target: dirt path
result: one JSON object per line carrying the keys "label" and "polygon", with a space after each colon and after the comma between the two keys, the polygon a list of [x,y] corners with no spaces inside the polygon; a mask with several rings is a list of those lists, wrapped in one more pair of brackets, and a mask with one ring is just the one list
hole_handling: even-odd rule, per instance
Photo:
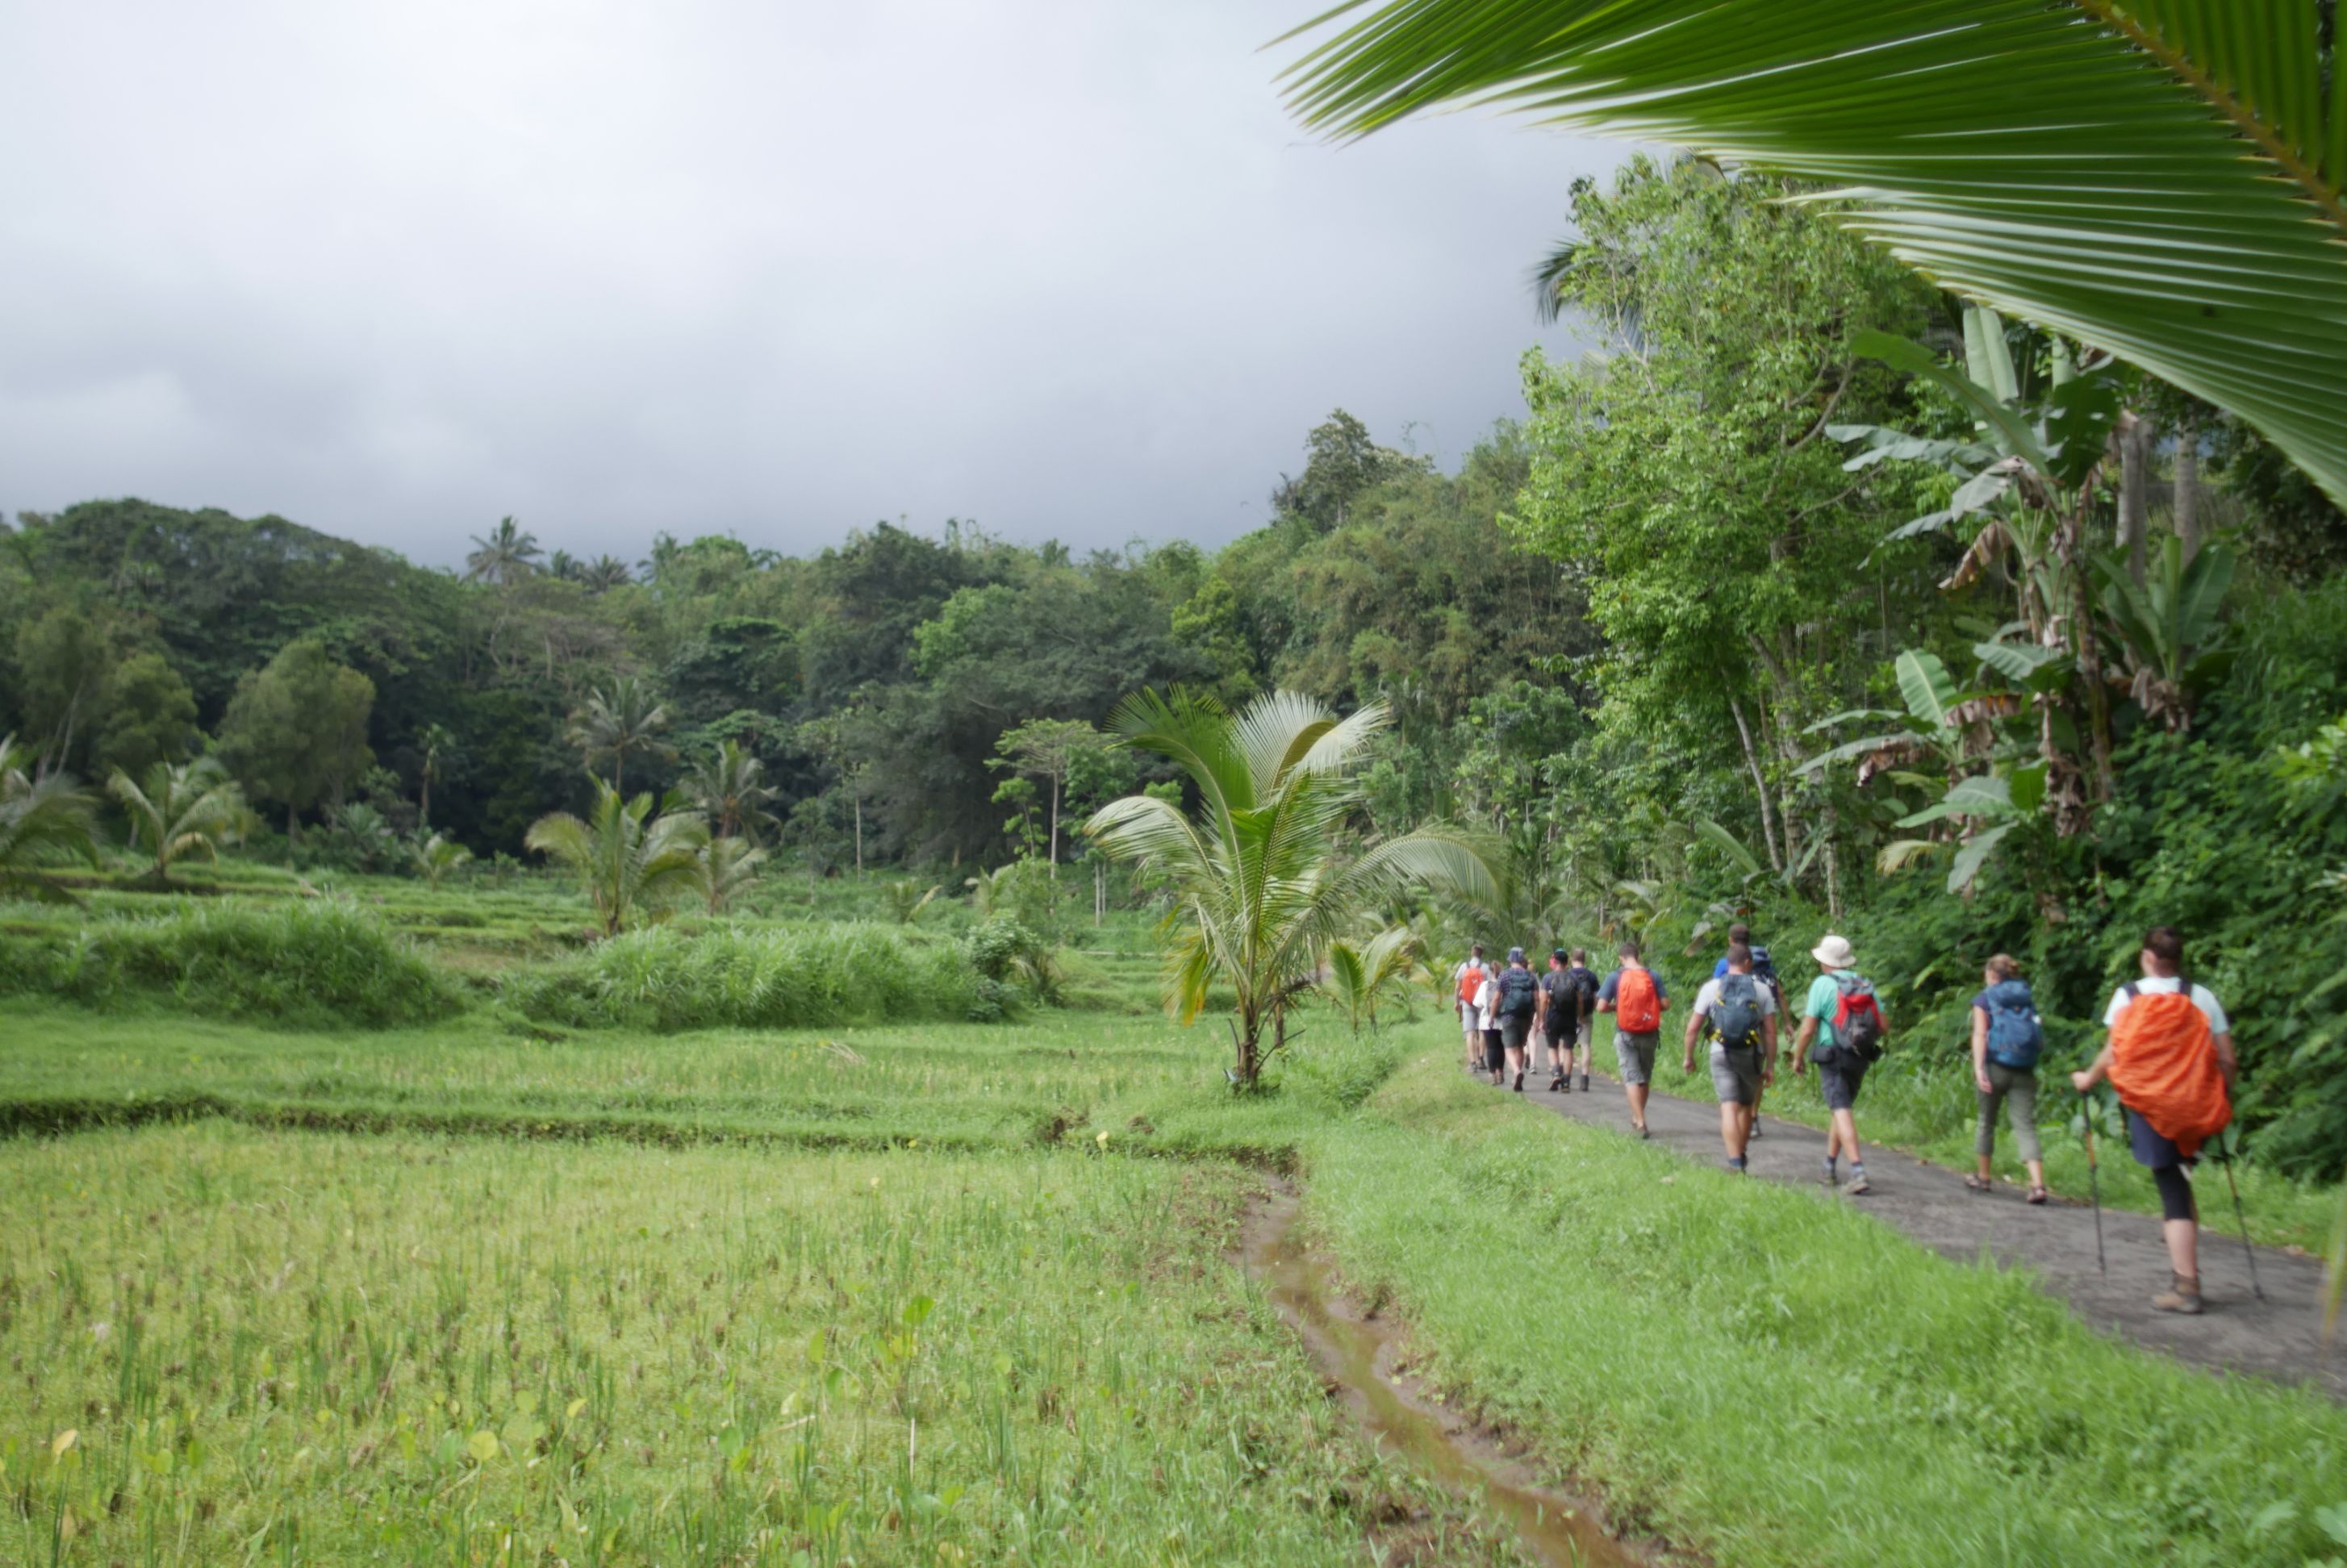
{"label": "dirt path", "polygon": [[[2220,1169],[2209,1164],[2198,1179],[2204,1225],[2200,1257],[2207,1312],[2196,1319],[2157,1312],[2148,1298],[2168,1283],[2168,1266],[2157,1217],[2106,1210],[2102,1216],[2108,1276],[2098,1271],[2091,1209],[2055,1199],[2041,1208],[2025,1205],[2022,1192],[2003,1183],[1986,1195],[1964,1188],[1960,1173],[1865,1143],[1870,1194],[1844,1199],[1953,1259],[1971,1263],[1985,1251],[2008,1266],[2025,1266],[2049,1293],[2066,1299],[2081,1318],[2097,1329],[2212,1368],[2246,1370],[2281,1381],[2313,1384],[2347,1399],[2347,1345],[2324,1348],[2319,1333],[2322,1270],[2319,1261],[2261,1246],[2256,1256],[2265,1300],[2254,1298],[2239,1233],[2226,1234],[2233,1217]],[[1749,1154],[1753,1176],[1820,1191],[1823,1132],[1768,1116]],[[1655,1142],[1717,1169],[1723,1163],[1717,1105],[1655,1094],[1649,1100],[1648,1122]],[[1629,1133],[1629,1112],[1618,1083],[1594,1074],[1590,1093],[1551,1094],[1543,1078],[1528,1077],[1524,1097],[1565,1116]],[[1858,1120],[1862,1143],[1866,1126],[1861,1097]]]}

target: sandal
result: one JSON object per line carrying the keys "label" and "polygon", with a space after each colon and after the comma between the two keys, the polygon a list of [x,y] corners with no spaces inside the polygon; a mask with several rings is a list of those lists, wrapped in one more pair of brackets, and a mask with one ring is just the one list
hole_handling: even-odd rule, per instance
{"label": "sandal", "polygon": [[1987,1193],[1993,1190],[1993,1183],[1982,1179],[1975,1174],[1968,1174],[1963,1177],[1963,1184],[1968,1190],[1977,1193]]}
{"label": "sandal", "polygon": [[2031,1188],[2026,1198],[2027,1203],[2034,1205],[2043,1205],[2047,1203],[2049,1195],[2047,1188],[2042,1185],[2037,1185]]}

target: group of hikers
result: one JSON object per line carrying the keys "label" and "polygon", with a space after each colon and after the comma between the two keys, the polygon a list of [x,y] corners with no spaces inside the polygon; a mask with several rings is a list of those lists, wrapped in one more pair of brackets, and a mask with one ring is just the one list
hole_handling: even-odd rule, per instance
{"label": "group of hikers", "polygon": [[[2203,1144],[2229,1123],[2236,1061],[2229,1020],[2215,996],[2183,974],[2183,939],[2172,927],[2147,932],[2138,956],[2139,979],[2117,988],[2103,1015],[2107,1039],[2094,1061],[2070,1078],[2081,1095],[2107,1080],[2125,1108],[2131,1151],[2157,1185],[2173,1282],[2153,1303],[2167,1312],[2200,1313],[2197,1213],[2189,1174]],[[1468,1068],[1521,1093],[1544,1050],[1553,1093],[1589,1092],[1592,1036],[1596,1015],[1613,1015],[1617,1068],[1635,1135],[1647,1139],[1647,1102],[1670,1000],[1663,978],[1645,963],[1636,942],[1624,941],[1603,979],[1589,968],[1585,948],[1552,950],[1545,973],[1534,974],[1521,947],[1495,966],[1479,943],[1450,975]],[[1729,927],[1726,951],[1696,994],[1682,1034],[1682,1072],[1693,1074],[1698,1045],[1706,1049],[1728,1170],[1746,1173],[1762,1098],[1776,1078],[1788,999],[1768,952],[1740,922]],[[1813,1069],[1830,1121],[1822,1163],[1823,1184],[1854,1197],[1870,1192],[1853,1110],[1868,1069],[1888,1048],[1890,1019],[1847,938],[1829,934],[1809,954],[1819,968],[1801,1001],[1789,1048],[1793,1075]],[[2034,996],[2013,957],[1992,957],[1970,1008],[1972,1077],[1978,1099],[1977,1169],[1963,1177],[1968,1190],[1989,1193],[1998,1113],[2004,1112],[2029,1176],[2026,1203],[2043,1205],[2049,1198],[2036,1121],[2037,1068],[2045,1042]]]}

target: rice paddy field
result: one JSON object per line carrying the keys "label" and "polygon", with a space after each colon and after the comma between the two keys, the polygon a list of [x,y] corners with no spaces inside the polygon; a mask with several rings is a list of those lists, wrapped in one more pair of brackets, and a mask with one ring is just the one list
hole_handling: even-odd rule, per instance
{"label": "rice paddy field", "polygon": [[[1445,1011],[1361,1038],[1316,1018],[1269,1093],[1231,1096],[1216,1028],[1175,1029],[1149,1007],[1155,961],[1140,924],[1075,932],[1066,1006],[1020,1005],[985,1023],[880,981],[830,991],[834,1020],[778,1027],[556,1023],[524,1004],[528,982],[610,950],[535,937],[498,951],[352,897],[331,911],[232,890],[198,897],[210,926],[146,906],[4,912],[0,958],[147,942],[80,993],[0,986],[0,1562],[12,1564],[1284,1563],[1502,1563],[1533,1561],[1504,1522],[1378,1448],[1237,1258],[1241,1226],[1272,1182],[1300,1187],[1306,1232],[1358,1301],[1386,1317],[1428,1395],[1480,1418],[1542,1482],[1587,1497],[1657,1561],[1724,1563],[2321,1563],[2347,1546],[2347,1419],[2320,1394],[2198,1372],[2100,1338],[2014,1274],[1949,1263],[1845,1207],[1724,1178],[1464,1081]],[[852,957],[898,941],[958,953],[969,912],[904,930],[843,897],[838,907],[677,931]],[[420,995],[427,1015],[374,1029],[318,1020],[302,966],[394,1016]],[[620,963],[572,974],[572,997],[613,997],[642,979]],[[554,930],[565,894],[540,886],[501,920]],[[218,977],[229,951],[262,973]]]}

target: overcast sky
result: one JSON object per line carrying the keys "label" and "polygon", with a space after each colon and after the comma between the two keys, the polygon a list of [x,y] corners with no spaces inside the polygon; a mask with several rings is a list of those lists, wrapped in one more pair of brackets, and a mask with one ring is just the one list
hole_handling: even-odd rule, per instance
{"label": "overcast sky", "polygon": [[1322,0],[778,3],[774,0],[123,4],[0,5],[0,507],[46,509],[104,495],[282,515],[446,565],[506,512],[552,547],[638,557],[653,531],[733,533],[753,544],[802,552],[883,517],[928,529],[956,515],[1012,538],[1089,546],[1179,537],[1216,544],[1264,520],[1263,497],[1332,405],[1450,466],[1494,419],[1520,412],[1516,359],[1535,340],[1525,272],[1559,231],[1569,179],[1616,162],[1619,149],[1481,117],[1428,119],[1340,149],[1305,138],[1280,109],[1264,43]]}

